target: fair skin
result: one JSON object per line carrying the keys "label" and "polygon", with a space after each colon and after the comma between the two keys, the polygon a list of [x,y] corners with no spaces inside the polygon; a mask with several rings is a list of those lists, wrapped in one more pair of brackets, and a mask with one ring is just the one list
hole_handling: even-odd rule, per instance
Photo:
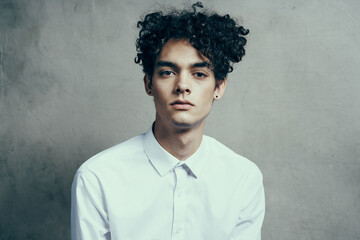
{"label": "fair skin", "polygon": [[154,69],[154,73],[151,82],[149,76],[145,75],[144,79],[145,89],[148,95],[153,96],[155,104],[156,112],[154,131],[155,138],[167,151],[180,160],[185,160],[189,157],[197,150],[201,143],[206,118],[210,112],[214,100],[218,100],[223,96],[226,85],[225,78],[216,84],[214,73],[208,66],[209,60],[189,44],[186,40],[180,39],[170,39],[163,47],[156,61]]}

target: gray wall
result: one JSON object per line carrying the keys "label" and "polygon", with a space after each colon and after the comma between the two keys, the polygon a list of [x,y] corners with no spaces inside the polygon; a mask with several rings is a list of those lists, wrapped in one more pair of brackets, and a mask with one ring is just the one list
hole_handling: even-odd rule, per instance
{"label": "gray wall", "polygon": [[[356,0],[274,0],[212,1],[202,1],[207,7],[239,18],[245,26],[251,29],[246,57],[229,76],[228,86],[225,98],[215,104],[213,111],[207,122],[206,134],[214,136],[237,152],[253,160],[263,171],[267,198],[267,212],[263,228],[263,240],[360,239],[360,81],[360,2]],[[69,239],[70,188],[74,172],[83,161],[101,150],[147,130],[154,117],[153,102],[143,91],[141,68],[132,62],[135,55],[136,21],[145,11],[159,7],[159,3],[174,4],[176,1],[64,0],[0,0],[0,239]]]}

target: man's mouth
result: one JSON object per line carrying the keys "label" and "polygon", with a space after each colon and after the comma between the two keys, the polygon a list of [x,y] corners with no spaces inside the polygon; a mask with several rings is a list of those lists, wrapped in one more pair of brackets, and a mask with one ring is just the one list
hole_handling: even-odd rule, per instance
{"label": "man's mouth", "polygon": [[190,102],[186,100],[177,100],[170,104],[170,105],[174,107],[175,109],[180,110],[187,110],[191,108],[191,107],[195,105]]}

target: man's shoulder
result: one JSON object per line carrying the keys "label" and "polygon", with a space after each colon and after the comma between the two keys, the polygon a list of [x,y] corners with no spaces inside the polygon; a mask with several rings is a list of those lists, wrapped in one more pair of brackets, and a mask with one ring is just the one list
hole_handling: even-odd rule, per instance
{"label": "man's shoulder", "polygon": [[118,166],[129,161],[125,161],[140,155],[144,152],[143,147],[143,138],[145,134],[141,134],[131,138],[125,141],[111,147],[100,152],[89,159],[82,164],[78,170],[78,172],[89,171],[87,170],[94,171],[98,171],[104,168],[109,168]]}
{"label": "man's shoulder", "polygon": [[208,136],[204,136],[204,140],[206,141],[207,149],[208,154],[210,154],[217,164],[221,165],[224,167],[234,170],[249,172],[256,172],[261,175],[261,173],[257,165],[253,162],[247,158],[237,153],[225,145],[214,138]]}

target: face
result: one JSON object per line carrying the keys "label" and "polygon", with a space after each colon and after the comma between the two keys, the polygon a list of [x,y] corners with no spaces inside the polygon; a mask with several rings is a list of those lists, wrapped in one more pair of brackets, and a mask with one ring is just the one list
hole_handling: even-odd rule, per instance
{"label": "face", "polygon": [[221,98],[225,89],[225,79],[215,86],[215,79],[213,71],[209,67],[209,60],[189,44],[186,40],[174,39],[170,39],[163,47],[160,54],[157,58],[151,83],[149,77],[145,76],[145,87],[148,94],[154,97],[156,112],[156,125],[161,124],[178,128],[191,128],[199,125],[203,127],[205,119],[210,112],[213,101]]}

